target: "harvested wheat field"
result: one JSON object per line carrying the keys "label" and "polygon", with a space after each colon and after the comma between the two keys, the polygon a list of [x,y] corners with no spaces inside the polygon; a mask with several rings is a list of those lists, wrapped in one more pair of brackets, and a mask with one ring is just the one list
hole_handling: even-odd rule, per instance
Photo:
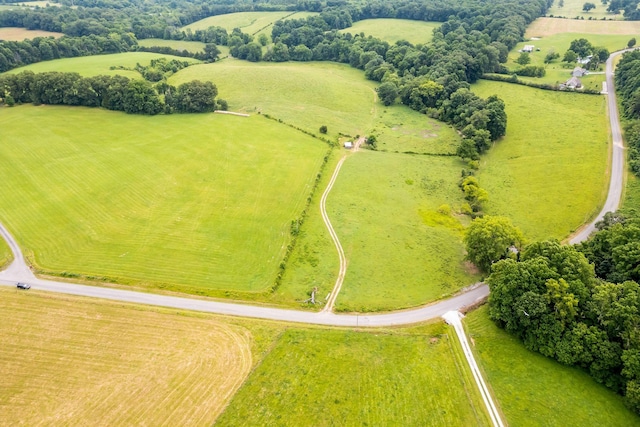
{"label": "harvested wheat field", "polygon": [[209,316],[198,316],[106,302],[97,302],[71,297],[51,296],[30,291],[25,293],[3,287],[0,291],[0,376],[2,383],[0,390],[0,425],[90,425],[94,426],[139,425],[160,426],[211,425],[251,370],[251,335],[246,329],[224,323]]}
{"label": "harvested wheat field", "polygon": [[0,28],[0,40],[13,41],[22,41],[26,39],[33,39],[37,37],[50,37],[59,38],[63,36],[64,34],[56,32],[52,32],[39,30],[27,30],[26,28],[14,27],[7,27],[3,28]]}
{"label": "harvested wheat field", "polygon": [[640,21],[617,21],[583,20],[554,18],[542,17],[534,21],[527,29],[525,34],[525,38],[538,37],[542,37],[565,33],[595,34],[608,35],[640,35]]}

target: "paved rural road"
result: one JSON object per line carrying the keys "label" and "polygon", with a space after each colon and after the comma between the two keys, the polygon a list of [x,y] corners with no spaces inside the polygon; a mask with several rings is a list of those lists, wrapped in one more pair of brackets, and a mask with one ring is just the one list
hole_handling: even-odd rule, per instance
{"label": "paved rural road", "polygon": [[448,311],[457,310],[475,303],[486,297],[489,292],[488,287],[483,284],[474,285],[462,293],[446,300],[416,309],[375,315],[340,315],[328,312],[318,313],[250,305],[229,303],[200,299],[170,296],[112,288],[82,285],[42,279],[35,277],[26,264],[19,246],[4,226],[0,224],[0,234],[8,243],[14,254],[14,262],[5,270],[0,272],[0,285],[15,286],[16,282],[29,283],[33,289],[90,297],[188,310],[193,310],[228,315],[321,325],[360,327],[378,327],[416,323],[440,317]]}
{"label": "paved rural road", "polygon": [[572,244],[576,244],[586,240],[591,233],[595,231],[595,223],[601,220],[607,212],[613,212],[617,210],[621,202],[624,180],[625,154],[617,105],[614,82],[613,61],[615,57],[631,49],[625,49],[611,54],[606,63],[607,102],[608,106],[612,139],[612,157],[610,181],[608,196],[602,209],[596,218],[590,223],[581,228],[569,241]]}
{"label": "paved rural road", "polygon": [[[0,272],[0,285],[15,286],[16,282],[28,283],[35,289],[89,297],[94,297],[112,300],[237,316],[322,325],[368,327],[390,326],[415,323],[440,317],[450,311],[455,311],[474,304],[488,296],[489,292],[488,285],[477,284],[450,298],[424,307],[403,311],[370,315],[340,315],[327,311],[319,313],[221,302],[199,299],[161,295],[156,294],[46,280],[35,277],[26,264],[19,246],[4,226],[0,223],[0,233],[8,243],[14,254],[14,262],[5,270]],[[611,175],[608,197],[602,210],[596,218],[572,237],[570,243],[577,243],[585,240],[595,229],[595,223],[601,219],[607,211],[615,211],[620,204],[624,174],[624,150],[614,89],[613,68],[613,58],[627,50],[612,53],[606,64],[606,73],[609,115],[611,123],[613,149]],[[342,249],[336,236],[334,242],[340,254]],[[333,294],[337,295],[340,286],[335,286]],[[341,271],[343,275],[341,260]]]}

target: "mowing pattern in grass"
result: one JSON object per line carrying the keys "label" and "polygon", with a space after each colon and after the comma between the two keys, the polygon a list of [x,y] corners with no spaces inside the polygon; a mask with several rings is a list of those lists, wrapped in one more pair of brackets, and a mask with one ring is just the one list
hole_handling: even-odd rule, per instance
{"label": "mowing pattern in grass", "polygon": [[243,425],[332,426],[337,425],[438,425],[486,425],[486,418],[470,383],[463,381],[448,336],[444,334],[444,326],[436,325],[429,329],[434,335],[411,336],[407,335],[362,333],[345,331],[289,330],[242,387],[216,423],[220,426]]}
{"label": "mowing pattern in grass", "polygon": [[99,75],[120,75],[132,78],[141,78],[141,74],[135,71],[121,70],[110,70],[111,66],[135,67],[137,63],[144,65],[148,65],[152,59],[164,58],[190,62],[191,63],[199,63],[200,61],[190,58],[177,57],[177,56],[143,52],[136,52],[134,53],[126,53],[69,58],[41,62],[22,67],[10,71],[7,73],[18,73],[27,70],[37,73],[50,71],[69,72],[76,72],[85,77]]}
{"label": "mowing pattern in grass", "polygon": [[183,30],[190,29],[193,31],[198,30],[203,30],[211,26],[218,26],[224,28],[230,33],[234,28],[239,28],[245,33],[252,35],[280,20],[287,19],[301,19],[318,14],[310,12],[288,12],[242,12],[212,16],[193,23],[182,28]]}
{"label": "mowing pattern in grass", "polygon": [[153,38],[138,40],[138,45],[145,47],[167,47],[178,50],[186,50],[193,53],[200,52],[204,50],[205,43],[200,42],[196,41],[172,40],[157,39]]}
{"label": "mowing pattern in grass", "polygon": [[[458,208],[463,201],[457,183],[461,166],[456,158],[419,156],[374,152],[363,150],[347,159],[327,201],[328,214],[344,248],[348,260],[347,275],[336,305],[337,310],[356,311],[378,311],[418,305],[439,298],[474,282],[477,277],[464,271],[461,232],[462,226],[457,219],[437,212],[438,207],[446,203]],[[318,297],[323,298],[333,287],[338,268],[337,255],[315,208],[303,229],[285,275],[281,292],[293,295],[299,300],[304,300],[313,287],[318,287]]]}
{"label": "mowing pattern in grass", "polygon": [[[4,145],[0,143],[0,179],[4,184],[0,190],[0,218],[11,230],[27,253],[43,269],[59,273],[69,272],[92,276],[104,276],[122,282],[223,296],[226,290],[263,291],[271,285],[289,240],[290,223],[300,215],[327,149],[326,145],[301,133],[258,116],[243,118],[213,114],[142,117],[95,109],[22,106],[4,110],[0,117]],[[23,123],[38,123],[28,127]]]}
{"label": "mowing pattern in grass", "polygon": [[399,19],[368,19],[356,22],[350,27],[341,31],[341,32],[353,34],[353,35],[363,33],[367,36],[372,36],[393,44],[397,41],[402,40],[406,40],[413,44],[426,44],[431,41],[433,34],[433,29],[443,24],[439,22],[432,22],[418,21]]}
{"label": "mowing pattern in grass", "polygon": [[605,198],[608,185],[608,176],[606,172],[608,154],[608,122],[604,97],[541,90],[505,83],[482,81],[471,88],[479,95],[485,97],[496,93],[505,100],[508,117],[507,136],[497,143],[481,161],[481,169],[478,175],[480,183],[489,192],[489,200],[486,204],[486,214],[509,216],[515,225],[521,228],[528,239],[563,238],[597,213]]}
{"label": "mowing pattern in grass", "polygon": [[514,426],[629,426],[640,426],[640,418],[625,407],[621,397],[594,381],[587,373],[575,368],[564,366],[539,354],[527,350],[518,340],[499,328],[488,318],[487,309],[484,307],[469,314],[464,322],[474,343],[474,351],[479,364],[484,371],[509,425]]}
{"label": "mowing pattern in grass", "polygon": [[2,379],[0,410],[3,425],[82,425],[86,424],[115,425],[210,425],[249,373],[252,366],[251,336],[248,330],[209,318],[196,318],[105,302],[98,302],[30,292],[26,293],[2,287],[0,291],[0,375]]}
{"label": "mowing pattern in grass", "polygon": [[45,31],[39,30],[27,30],[26,28],[12,27],[5,27],[0,29],[0,40],[15,41],[22,41],[26,39],[33,39],[37,37],[51,37],[58,38],[63,36],[63,33]]}

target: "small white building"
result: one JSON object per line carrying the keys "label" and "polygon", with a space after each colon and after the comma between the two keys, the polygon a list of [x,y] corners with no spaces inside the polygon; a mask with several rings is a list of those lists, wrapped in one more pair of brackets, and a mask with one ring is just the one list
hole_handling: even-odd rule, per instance
{"label": "small white building", "polygon": [[351,141],[346,141],[344,144],[344,148],[348,149],[352,149],[353,147],[353,142]]}
{"label": "small white building", "polygon": [[533,45],[525,45],[522,50],[522,52],[525,52],[530,53],[534,51],[535,46]]}

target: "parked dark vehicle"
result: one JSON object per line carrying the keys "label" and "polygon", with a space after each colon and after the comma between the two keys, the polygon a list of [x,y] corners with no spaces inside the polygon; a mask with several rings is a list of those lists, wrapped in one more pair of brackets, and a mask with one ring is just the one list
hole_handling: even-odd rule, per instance
{"label": "parked dark vehicle", "polygon": [[18,289],[22,289],[27,290],[31,288],[31,285],[24,283],[18,282],[16,285]]}

